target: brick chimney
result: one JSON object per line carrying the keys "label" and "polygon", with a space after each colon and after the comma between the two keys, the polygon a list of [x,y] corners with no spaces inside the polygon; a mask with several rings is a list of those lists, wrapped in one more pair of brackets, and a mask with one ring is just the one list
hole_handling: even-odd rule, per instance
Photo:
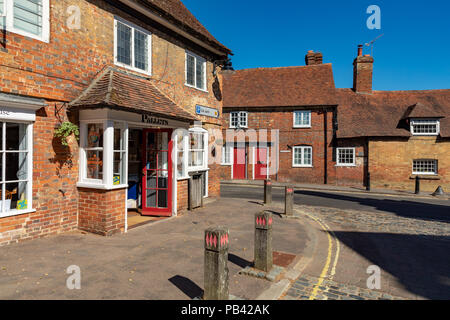
{"label": "brick chimney", "polygon": [[358,93],[371,93],[372,91],[373,64],[374,60],[370,55],[362,55],[363,47],[362,45],[358,45],[358,54],[357,58],[353,62],[354,67],[353,84],[353,90]]}
{"label": "brick chimney", "polygon": [[313,50],[309,50],[305,57],[305,58],[306,65],[318,65],[323,63],[323,57],[322,53],[318,52],[315,53]]}

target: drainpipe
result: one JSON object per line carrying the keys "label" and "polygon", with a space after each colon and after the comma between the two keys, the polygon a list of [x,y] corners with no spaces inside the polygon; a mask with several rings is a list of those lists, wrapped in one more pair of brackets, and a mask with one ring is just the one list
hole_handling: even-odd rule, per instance
{"label": "drainpipe", "polygon": [[327,142],[328,138],[327,129],[327,112],[328,112],[325,108],[324,115],[324,184],[327,184],[328,182],[328,166],[327,168],[328,161],[328,157]]}

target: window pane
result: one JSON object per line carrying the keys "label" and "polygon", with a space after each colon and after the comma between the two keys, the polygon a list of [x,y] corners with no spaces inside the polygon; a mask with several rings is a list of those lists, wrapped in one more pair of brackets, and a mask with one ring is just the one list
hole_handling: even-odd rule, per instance
{"label": "window pane", "polygon": [[131,28],[119,22],[117,22],[117,61],[131,66]]}
{"label": "window pane", "polygon": [[237,112],[232,112],[231,115],[231,125],[232,127],[236,127],[238,126],[239,118],[239,113]]}
{"label": "window pane", "polygon": [[304,155],[303,154],[304,160],[304,165],[311,165],[312,163],[312,149],[310,148],[305,148],[303,149]]}
{"label": "window pane", "polygon": [[[7,183],[5,186],[6,190],[5,197],[5,212],[9,211],[14,209],[23,210],[28,208],[27,189],[27,182],[14,183]],[[0,210],[1,210],[3,203],[0,197]]]}
{"label": "window pane", "polygon": [[240,123],[240,126],[243,127],[247,127],[247,113],[245,112],[241,112],[240,115],[239,119]]}
{"label": "window pane", "polygon": [[27,129],[27,124],[11,123],[6,123],[6,150],[12,150],[16,151],[21,150],[27,150],[27,134],[26,136]]}
{"label": "window pane", "polygon": [[147,204],[146,202],[147,207],[156,207],[156,197],[157,191],[155,190],[148,189],[147,192]]}
{"label": "window pane", "polygon": [[196,84],[197,88],[202,89],[204,89],[205,85],[204,80],[204,74],[205,72],[204,67],[204,63],[201,59],[197,59],[196,64]]}
{"label": "window pane", "polygon": [[88,150],[87,152],[86,150],[87,160],[87,178],[90,179],[103,179],[103,166],[102,162],[103,156],[103,151],[92,150]]}
{"label": "window pane", "polygon": [[14,27],[21,30],[37,35],[41,35],[42,31],[42,0],[14,0]]}
{"label": "window pane", "polygon": [[184,177],[184,167],[183,162],[184,152],[182,151],[183,152],[178,152],[177,163],[177,176],[180,177]]}
{"label": "window pane", "polygon": [[204,152],[202,151],[192,151],[190,152],[189,153],[189,166],[193,167],[202,166],[203,166],[203,156]]}
{"label": "window pane", "polygon": [[148,35],[139,31],[135,30],[134,31],[134,45],[135,63],[135,67],[145,71],[148,71]]}
{"label": "window pane", "polygon": [[124,163],[125,156],[125,152],[114,152],[113,174],[113,184],[115,185],[119,185],[126,182],[124,180],[125,174],[124,175],[125,170],[125,161]]}
{"label": "window pane", "polygon": [[414,160],[413,163],[413,172],[416,173],[436,174],[437,174],[437,161],[435,160]]}
{"label": "window pane", "polygon": [[186,80],[187,84],[194,86],[195,84],[195,59],[194,57],[190,55],[186,55]]}
{"label": "window pane", "polygon": [[90,148],[102,148],[103,146],[103,125],[101,124],[88,124],[88,129],[87,146]]}
{"label": "window pane", "polygon": [[6,181],[26,180],[28,179],[27,170],[27,152],[15,152],[13,153],[6,153]]}
{"label": "window pane", "polygon": [[301,148],[294,148],[294,164],[296,165],[300,165],[301,163]]}
{"label": "window pane", "polygon": [[167,208],[167,201],[168,203],[167,194],[168,196],[167,190],[158,190],[158,207],[161,208]]}
{"label": "window pane", "polygon": [[156,174],[157,174],[155,170],[151,170],[153,171],[147,171],[147,188],[151,188],[152,189],[157,188],[157,183]]}

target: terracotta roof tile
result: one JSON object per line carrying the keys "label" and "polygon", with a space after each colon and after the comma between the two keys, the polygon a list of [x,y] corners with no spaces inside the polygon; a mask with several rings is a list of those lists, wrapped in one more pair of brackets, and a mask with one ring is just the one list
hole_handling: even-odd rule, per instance
{"label": "terracotta roof tile", "polygon": [[406,117],[441,117],[440,134],[443,137],[450,137],[450,89],[442,90],[392,91],[375,91],[371,94],[358,94],[350,89],[337,89],[339,102],[338,111],[338,125],[337,138],[345,138],[375,136],[381,137],[384,136],[407,137],[411,135],[405,120]]}
{"label": "terracotta roof tile", "polygon": [[[143,0],[156,9],[159,15],[173,23],[185,31],[194,36],[213,45],[226,53],[231,53],[231,50],[222,44],[213,36],[210,33],[185,6],[180,0]],[[208,2],[204,2],[204,5],[208,6]]]}
{"label": "terracotta roof tile", "polygon": [[237,71],[231,74],[224,74],[223,94],[224,98],[224,107],[273,107],[296,106],[335,105],[337,104],[335,92],[335,88],[331,64],[322,64],[318,65],[291,67],[246,69]]}
{"label": "terracotta roof tile", "polygon": [[192,121],[196,119],[193,115],[174,103],[155,87],[150,80],[110,67],[108,67],[101,73],[81,95],[68,105],[72,108],[76,108],[80,109],[105,106],[123,110],[141,113],[148,113],[167,117]]}

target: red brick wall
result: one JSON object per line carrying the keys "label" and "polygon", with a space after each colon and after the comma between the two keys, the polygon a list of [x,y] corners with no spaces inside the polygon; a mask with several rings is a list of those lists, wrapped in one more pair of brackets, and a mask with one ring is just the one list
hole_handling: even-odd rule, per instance
{"label": "red brick wall", "polygon": [[[91,201],[89,205],[94,206],[95,199],[78,198],[76,184],[78,180],[78,144],[74,142],[69,151],[53,138],[54,129],[60,119],[66,118],[65,109],[60,103],[71,101],[85,89],[102,69],[114,63],[114,15],[118,15],[129,21],[146,28],[152,33],[152,78],[155,85],[174,101],[193,113],[196,104],[217,108],[221,114],[221,101],[216,96],[213,89],[212,62],[216,57],[209,56],[190,44],[140,21],[135,17],[120,11],[103,1],[97,0],[60,0],[51,2],[50,15],[50,44],[7,32],[3,35],[0,44],[0,92],[16,94],[46,99],[49,103],[49,107],[38,111],[34,131],[34,165],[33,188],[35,213],[0,219],[0,244],[13,242],[71,230],[77,228],[77,215],[78,205],[82,200]],[[185,48],[208,58],[207,68],[208,84],[207,92],[185,87],[185,71],[184,66]],[[108,234],[123,227],[123,222],[117,216],[114,220],[115,225],[89,224],[87,219],[83,219],[83,228]],[[71,5],[79,6],[81,14],[81,29],[68,29],[66,22],[69,17],[66,9]],[[100,191],[81,189],[80,194],[94,193],[103,200],[114,202],[123,200],[113,196],[116,192],[107,193]],[[219,194],[219,179],[213,166],[210,172],[210,194],[214,196]],[[220,128],[220,120],[204,117],[200,118],[207,123],[212,127]],[[93,212],[80,207],[80,215],[88,216]],[[185,205],[187,197],[187,185],[185,194],[177,203]],[[100,215],[110,215],[103,211]],[[59,103],[55,110],[55,102]]]}
{"label": "red brick wall", "polygon": [[[279,129],[279,147],[280,151],[289,151],[279,153],[279,168],[278,175],[271,176],[272,179],[282,182],[315,183],[324,183],[325,163],[327,166],[329,183],[334,181],[334,166],[332,162],[333,150],[332,144],[333,132],[333,112],[331,108],[326,111],[320,110],[316,108],[306,109],[304,110],[311,110],[311,128],[293,128],[293,111],[298,109],[276,108],[253,111],[249,109],[248,120],[248,125],[249,129],[268,129],[267,138],[271,142],[271,136],[270,129]],[[298,145],[305,145],[312,146],[313,150],[313,168],[296,168],[292,167],[292,147]],[[252,180],[253,174],[253,152],[251,146],[248,151],[248,178]],[[230,176],[231,166],[222,166],[220,176],[228,180]],[[229,127],[229,114],[230,110],[226,110],[224,114],[224,138],[225,140],[226,131]],[[327,140],[325,143],[325,116],[327,127]],[[328,162],[325,162],[325,148],[326,146]],[[279,111],[273,111],[276,109],[282,109]]]}
{"label": "red brick wall", "polygon": [[70,141],[70,147],[64,147],[59,140],[53,137],[54,128],[60,122],[68,118],[62,105],[57,105],[53,102],[48,101],[49,106],[38,110],[36,114],[36,121],[33,127],[33,208],[36,212],[10,217],[0,218],[0,245],[70,231],[76,229],[77,225],[78,194],[75,184],[78,178],[78,145],[75,140]]}
{"label": "red brick wall", "polygon": [[99,190],[95,189],[79,188],[79,216],[78,221],[79,225],[79,229],[85,230],[94,233],[107,236],[124,231],[125,223],[125,200],[126,194],[124,189],[112,190]]}
{"label": "red brick wall", "polygon": [[181,180],[177,181],[177,214],[182,214],[183,212],[184,211],[188,209],[188,179],[184,179],[186,180]]}

